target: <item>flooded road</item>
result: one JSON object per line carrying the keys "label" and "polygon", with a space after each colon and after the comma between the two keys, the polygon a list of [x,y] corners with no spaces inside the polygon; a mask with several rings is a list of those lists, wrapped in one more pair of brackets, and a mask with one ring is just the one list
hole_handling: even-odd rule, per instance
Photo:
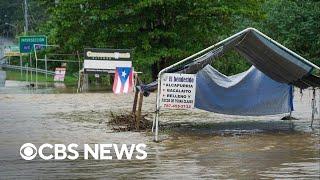
{"label": "flooded road", "polygon": [[[116,96],[111,93],[86,93],[80,94],[54,93],[45,90],[33,91],[13,86],[0,89],[0,119],[1,123],[0,132],[0,177],[6,179],[26,178],[47,179],[77,179],[82,178],[99,179],[116,178],[125,179],[129,178],[150,179],[173,179],[177,178],[192,179],[202,178],[213,179],[229,178],[238,179],[300,178],[311,179],[318,179],[320,172],[319,120],[315,121],[313,130],[309,128],[311,112],[310,107],[310,91],[305,91],[301,100],[300,94],[296,93],[294,102],[296,111],[292,114],[299,120],[292,120],[294,128],[290,122],[279,120],[285,115],[253,117],[229,116],[206,112],[200,110],[184,111],[165,111],[161,114],[160,125],[182,123],[187,125],[160,131],[162,142],[154,144],[152,134],[148,132],[113,132],[107,123],[110,118],[110,112],[122,113],[131,111],[133,99],[133,94]],[[130,144],[146,143],[148,156],[145,160],[84,160],[80,157],[76,160],[43,160],[38,157],[31,161],[22,160],[19,153],[20,146],[28,142],[38,145],[46,143],[55,144],[59,143],[66,144],[74,143],[81,144],[97,144],[101,143]],[[143,112],[154,112],[155,102],[155,93],[144,100]]]}

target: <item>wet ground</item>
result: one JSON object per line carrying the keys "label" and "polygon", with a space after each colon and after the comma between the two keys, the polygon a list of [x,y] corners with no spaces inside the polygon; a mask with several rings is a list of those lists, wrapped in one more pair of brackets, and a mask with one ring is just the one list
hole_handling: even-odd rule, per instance
{"label": "wet ground", "polygon": [[[162,142],[154,144],[152,134],[148,132],[113,132],[107,124],[111,112],[121,113],[130,111],[134,95],[116,95],[104,92],[94,93],[73,94],[75,88],[58,90],[54,88],[35,90],[27,89],[23,83],[7,82],[6,87],[0,89],[0,153],[0,179],[32,178],[41,179],[77,179],[81,178],[104,179],[109,178],[174,179],[178,178],[191,179],[203,178],[212,179],[230,178],[237,179],[301,178],[310,179],[319,179],[320,169],[319,120],[314,121],[314,129],[309,128],[311,113],[310,107],[311,101],[311,91],[304,91],[302,99],[297,91],[295,95],[295,110],[293,114],[298,120],[286,121],[279,120],[285,115],[253,117],[232,116],[220,115],[199,110],[185,111],[166,111],[161,114],[160,122],[164,129],[160,133]],[[59,143],[66,144],[75,143],[79,144],[110,143],[123,144],[146,143],[148,156],[145,160],[81,160],[81,157],[77,160],[47,161],[37,158],[31,161],[22,160],[19,154],[20,146],[28,141],[37,145],[45,143],[55,144]],[[143,112],[153,112],[155,105],[155,95],[151,94],[143,103]],[[183,125],[177,128],[177,124]],[[152,119],[152,115],[148,117]]]}

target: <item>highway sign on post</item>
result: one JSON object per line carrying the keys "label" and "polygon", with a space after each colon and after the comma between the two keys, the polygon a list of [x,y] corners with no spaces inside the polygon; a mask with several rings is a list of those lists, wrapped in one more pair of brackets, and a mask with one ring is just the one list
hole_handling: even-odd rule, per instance
{"label": "highway sign on post", "polygon": [[19,39],[20,53],[31,53],[33,51],[35,43],[36,45],[36,49],[39,50],[45,47],[40,45],[46,45],[47,43],[47,37],[42,35],[38,35],[40,36],[21,36]]}

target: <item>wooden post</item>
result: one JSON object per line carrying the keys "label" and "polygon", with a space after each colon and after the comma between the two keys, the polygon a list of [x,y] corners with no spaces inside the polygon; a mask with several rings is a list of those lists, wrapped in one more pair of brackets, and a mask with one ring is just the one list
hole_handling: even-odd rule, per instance
{"label": "wooden post", "polygon": [[137,105],[138,96],[139,92],[140,91],[136,90],[135,93],[133,105],[132,110],[132,114],[135,116]]}
{"label": "wooden post", "polygon": [[134,73],[134,90],[135,94],[134,99],[132,110],[132,114],[135,116],[137,104],[138,96],[139,91],[136,89],[137,83],[138,85],[137,79],[138,81],[138,74],[136,73]]}
{"label": "wooden post", "polygon": [[79,71],[78,84],[77,93],[82,92],[82,82],[83,76],[82,78],[83,74],[83,73]]}
{"label": "wooden post", "polygon": [[82,79],[81,75],[82,77],[81,67],[79,51],[77,51],[78,65],[78,84],[77,93],[81,92],[83,90],[80,90],[81,84],[80,85],[81,82],[81,77]]}
{"label": "wooden post", "polygon": [[87,92],[89,88],[89,78],[87,73],[83,72],[82,88],[82,91]]}
{"label": "wooden post", "polygon": [[136,129],[139,130],[140,126],[141,114],[143,99],[143,93],[141,92],[139,92],[139,97],[138,110],[136,116]]}

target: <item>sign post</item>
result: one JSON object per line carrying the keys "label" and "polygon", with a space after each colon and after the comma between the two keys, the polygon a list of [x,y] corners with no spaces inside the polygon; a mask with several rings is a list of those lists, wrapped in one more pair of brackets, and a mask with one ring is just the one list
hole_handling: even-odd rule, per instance
{"label": "sign post", "polygon": [[22,81],[22,75],[23,73],[22,70],[23,72],[22,67],[22,55],[20,53],[20,78]]}
{"label": "sign post", "polygon": [[154,141],[158,143],[159,120],[159,114],[161,107],[165,108],[176,109],[190,109],[194,108],[195,97],[196,79],[196,75],[190,74],[186,74],[164,73],[164,72],[176,64],[168,67],[160,71],[158,75],[158,88],[157,97],[156,112],[153,123],[152,128],[152,132],[154,132]]}
{"label": "sign post", "polygon": [[[38,35],[36,36],[21,36],[19,39],[20,54],[21,53],[29,53],[29,57],[30,67],[32,68],[32,60],[31,53],[35,50],[39,50],[44,48],[47,43],[47,37],[43,35]],[[31,81],[29,82],[32,82],[32,70],[31,68],[30,74],[31,72]],[[37,76],[36,79],[37,81]]]}

